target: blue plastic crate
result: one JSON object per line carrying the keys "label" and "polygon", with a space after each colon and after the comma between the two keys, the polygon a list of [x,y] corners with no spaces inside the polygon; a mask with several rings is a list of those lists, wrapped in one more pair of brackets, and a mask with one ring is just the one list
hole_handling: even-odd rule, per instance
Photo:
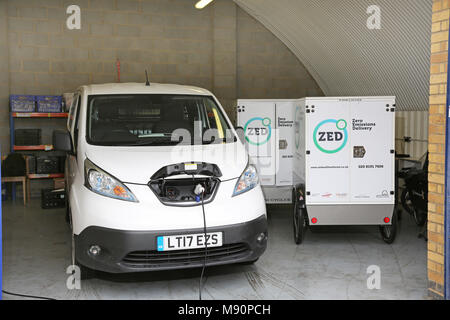
{"label": "blue plastic crate", "polygon": [[48,113],[53,112],[51,113],[56,113],[61,112],[62,106],[62,96],[36,96],[37,106],[37,112]]}
{"label": "blue plastic crate", "polygon": [[36,108],[36,97],[33,95],[10,95],[10,104],[11,112],[34,112]]}

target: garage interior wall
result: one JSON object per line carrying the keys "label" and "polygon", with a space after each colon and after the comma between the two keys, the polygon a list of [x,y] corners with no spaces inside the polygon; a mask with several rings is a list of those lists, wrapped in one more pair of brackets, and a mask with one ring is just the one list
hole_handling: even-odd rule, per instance
{"label": "garage interior wall", "polygon": [[0,137],[1,151],[2,155],[9,150],[9,123],[8,119],[9,109],[8,102],[10,90],[9,89],[9,81],[8,44],[7,21],[7,1],[0,1],[0,104]]}
{"label": "garage interior wall", "polygon": [[[8,50],[2,50],[1,60],[9,51],[9,63],[1,63],[2,67],[9,65],[9,93],[45,95],[72,92],[81,84],[117,82],[116,62],[120,59],[121,82],[145,82],[144,70],[148,68],[151,82],[174,83],[194,85],[209,89],[220,99],[230,117],[234,120],[236,99],[248,97],[257,98],[272,98],[276,97],[293,98],[305,95],[324,95],[305,68],[286,46],[269,31],[230,0],[217,0],[201,11],[194,8],[195,0],[41,0],[0,0],[8,15]],[[8,109],[7,88],[2,90],[1,101],[2,123],[1,140],[3,153],[9,151],[7,116]],[[75,3],[81,7],[81,30],[67,30],[66,25],[66,7]],[[0,36],[6,32],[3,18]],[[43,139],[49,139],[50,132],[43,133]]]}
{"label": "garage interior wall", "polygon": [[[425,157],[428,147],[428,111],[396,111],[396,149],[397,153],[405,154],[409,154],[412,159],[421,160]],[[405,141],[405,137],[409,137],[410,141]]]}
{"label": "garage interior wall", "polygon": [[444,298],[445,268],[445,170],[446,119],[447,85],[448,47],[449,32],[450,0],[434,0],[433,5],[431,47],[431,53],[429,111],[429,180],[428,207],[428,269],[429,291],[430,296],[440,299]]}

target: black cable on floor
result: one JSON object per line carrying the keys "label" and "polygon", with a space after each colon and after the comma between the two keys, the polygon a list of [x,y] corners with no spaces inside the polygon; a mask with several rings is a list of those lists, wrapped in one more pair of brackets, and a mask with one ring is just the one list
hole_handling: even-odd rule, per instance
{"label": "black cable on floor", "polygon": [[57,300],[57,299],[41,296],[28,295],[24,294],[15,293],[4,290],[2,290],[2,293],[13,296],[23,297],[28,298],[44,300]]}
{"label": "black cable on floor", "polygon": [[205,251],[204,258],[201,275],[199,281],[199,300],[202,300],[203,278],[206,266],[207,256],[207,238],[206,219],[204,207],[204,200],[203,198],[204,194],[204,190],[201,194],[201,200],[203,216],[204,227],[205,247]]}

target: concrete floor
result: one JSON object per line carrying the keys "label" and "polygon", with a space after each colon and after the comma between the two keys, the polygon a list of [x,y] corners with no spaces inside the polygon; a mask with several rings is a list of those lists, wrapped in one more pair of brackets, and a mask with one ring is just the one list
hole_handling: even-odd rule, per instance
{"label": "concrete floor", "polygon": [[[203,294],[203,299],[425,299],[427,279],[426,268],[426,242],[416,236],[421,229],[415,226],[410,216],[403,214],[399,233],[394,244],[388,245],[383,242],[376,227],[328,227],[314,232],[308,231],[304,244],[299,246],[294,244],[292,230],[290,207],[269,207],[269,241],[266,253],[253,266],[233,265],[209,268],[206,272],[206,282]],[[66,285],[67,275],[65,271],[70,262],[70,236],[69,229],[65,222],[63,209],[41,210],[38,200],[33,200],[25,208],[18,199],[15,205],[10,201],[3,204],[3,289],[19,293],[52,297],[58,299],[197,299],[200,269],[113,275],[99,273],[97,279],[82,281],[80,290],[67,290]],[[378,265],[381,269],[381,290],[369,290],[366,285],[368,275],[365,271],[369,265]],[[4,293],[3,299],[17,299]]]}

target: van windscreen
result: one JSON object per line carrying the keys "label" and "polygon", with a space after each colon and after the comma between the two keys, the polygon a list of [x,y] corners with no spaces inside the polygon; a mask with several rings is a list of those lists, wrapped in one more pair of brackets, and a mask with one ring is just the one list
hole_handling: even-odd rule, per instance
{"label": "van windscreen", "polygon": [[204,144],[233,142],[237,140],[232,131],[221,110],[211,96],[140,94],[122,95],[92,95],[88,97],[86,138],[88,143],[95,145],[122,146],[158,146],[182,144]]}

